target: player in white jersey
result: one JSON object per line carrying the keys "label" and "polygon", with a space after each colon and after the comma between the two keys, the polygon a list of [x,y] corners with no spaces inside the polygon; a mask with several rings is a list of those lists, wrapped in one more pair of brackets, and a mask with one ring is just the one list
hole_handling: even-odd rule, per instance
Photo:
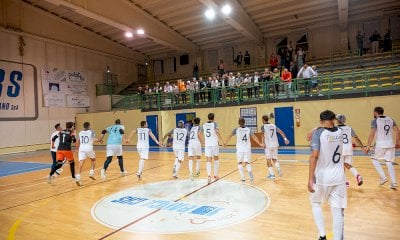
{"label": "player in white jersey", "polygon": [[200,122],[200,118],[196,118],[192,121],[194,122],[194,126],[192,126],[189,132],[189,139],[188,150],[189,164],[188,162],[189,167],[189,171],[191,180],[193,180],[193,162],[195,155],[197,160],[196,165],[195,176],[199,176],[200,174],[200,170],[201,156],[202,152],[201,145],[199,138],[199,134],[202,130],[202,126],[199,126]]}
{"label": "player in white jersey", "polygon": [[172,134],[173,138],[173,149],[175,156],[175,160],[173,172],[173,176],[176,180],[177,179],[181,164],[184,160],[185,146],[187,134],[187,130],[185,128],[184,123],[181,119],[178,123],[178,127],[170,131],[164,136],[163,141],[168,137],[168,134]]}
{"label": "player in white jersey", "polygon": [[98,141],[100,140],[95,137],[95,134],[93,130],[91,130],[89,122],[85,122],[83,125],[84,130],[80,131],[78,135],[77,144],[77,148],[80,150],[78,151],[79,167],[78,174],[75,175],[76,182],[78,186],[81,186],[81,181],[80,183],[82,169],[85,161],[88,156],[91,160],[91,167],[89,173],[89,177],[94,180],[95,180],[94,176],[95,162],[95,153],[93,147],[93,143],[94,141]]}
{"label": "player in white jersey", "polygon": [[264,136],[262,140],[263,145],[265,148],[265,155],[266,157],[269,174],[268,176],[267,174],[267,179],[275,179],[275,176],[271,161],[272,160],[273,161],[276,168],[279,176],[282,176],[282,171],[280,167],[280,165],[278,161],[278,152],[279,144],[277,134],[278,132],[284,139],[285,144],[288,145],[289,141],[286,137],[285,133],[281,130],[274,124],[269,123],[269,118],[266,114],[262,117],[263,123],[263,127],[262,125],[261,130],[264,134]]}
{"label": "player in white jersey", "polygon": [[[348,169],[349,169],[356,179],[358,186],[361,186],[363,183],[363,178],[358,172],[355,167],[352,166],[353,150],[353,143],[352,139],[354,139],[357,145],[364,149],[364,147],[361,141],[358,137],[354,130],[349,126],[345,125],[346,120],[346,116],[342,114],[338,114],[337,113],[336,118],[338,124],[337,127],[338,127],[342,130],[343,134],[343,149],[342,153],[344,160],[344,166]],[[346,180],[346,186],[349,187],[349,184]]]}
{"label": "player in white jersey", "polygon": [[208,122],[204,123],[202,129],[204,130],[200,134],[201,139],[204,139],[205,147],[205,154],[207,161],[206,166],[208,177],[208,183],[211,183],[211,162],[214,157],[214,181],[219,179],[218,175],[219,165],[219,145],[218,140],[221,140],[221,144],[224,145],[219,130],[218,124],[214,120],[215,115],[212,113],[208,113]]}
{"label": "player in white jersey", "polygon": [[[371,130],[369,135],[367,147],[365,148],[365,152],[368,153],[375,137],[375,149],[371,156],[372,162],[380,176],[380,184],[382,185],[386,183],[387,179],[379,160],[385,160],[391,180],[391,188],[396,190],[398,186],[394,168],[393,163],[395,159],[395,148],[400,148],[400,132],[398,127],[394,120],[387,116],[384,116],[384,109],[381,107],[375,107],[374,112],[374,120],[371,121]],[[393,138],[393,130],[395,133],[396,143],[394,143]]]}
{"label": "player in white jersey", "polygon": [[144,167],[145,160],[147,160],[149,155],[149,138],[150,136],[157,145],[162,146],[152,132],[148,127],[148,125],[146,121],[141,121],[140,125],[141,127],[136,129],[131,132],[126,142],[128,144],[131,138],[134,133],[137,133],[137,151],[139,155],[139,163],[138,170],[136,174],[139,180],[142,178],[142,174]]}
{"label": "player in white jersey", "polygon": [[236,155],[238,164],[238,168],[242,182],[244,182],[245,178],[243,170],[243,162],[246,166],[251,183],[253,183],[254,179],[250,162],[251,162],[251,137],[259,146],[263,146],[262,144],[254,134],[251,129],[245,126],[245,119],[240,117],[238,123],[239,127],[234,129],[225,142],[226,145],[232,137],[236,136],[237,141],[236,142]]}
{"label": "player in white jersey", "polygon": [[309,170],[308,189],[310,193],[310,199],[314,218],[319,234],[319,240],[327,240],[324,224],[324,219],[321,204],[326,201],[330,206],[333,219],[333,230],[334,240],[343,240],[344,218],[344,210],[347,206],[347,195],[346,182],[344,170],[344,159],[342,155],[343,133],[341,129],[334,126],[335,114],[331,111],[327,110],[320,113],[321,127],[315,130],[312,136],[310,162]]}
{"label": "player in white jersey", "polygon": [[[55,167],[57,163],[56,156],[57,149],[59,144],[59,139],[57,138],[54,142],[54,147],[52,143],[51,143],[54,136],[58,135],[62,128],[60,124],[61,123],[56,123],[54,127],[55,127],[55,131],[51,134],[50,141],[50,150],[52,158],[52,164],[51,169]],[[58,168],[56,172],[57,175],[60,175],[63,170],[62,168]]]}

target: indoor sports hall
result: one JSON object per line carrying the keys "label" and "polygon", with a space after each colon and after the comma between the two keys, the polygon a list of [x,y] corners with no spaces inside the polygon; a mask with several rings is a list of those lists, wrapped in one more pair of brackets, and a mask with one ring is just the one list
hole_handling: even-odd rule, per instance
{"label": "indoor sports hall", "polygon": [[[0,239],[206,239],[288,239],[293,240],[316,239],[358,239],[362,240],[399,239],[400,197],[397,185],[400,173],[398,164],[400,135],[397,125],[400,120],[400,9],[399,1],[323,0],[297,1],[231,0],[227,1],[207,0],[0,0]],[[359,137],[340,134],[341,144],[349,141],[353,148],[352,171],[343,166],[346,183],[347,206],[343,212],[342,236],[335,235],[336,227],[331,192],[322,206],[325,233],[321,233],[316,224],[313,197],[308,188],[310,169],[316,141],[323,141],[316,132],[340,131],[341,120]],[[275,134],[279,143],[277,162],[268,168],[264,146],[251,139],[238,138],[239,118],[244,119],[246,129],[264,144],[269,134]],[[211,112],[221,138],[217,142],[219,160],[207,165],[205,137],[209,133],[204,129]],[[193,173],[189,171],[188,147],[196,118],[200,119],[201,158],[193,160]],[[381,160],[373,150],[379,150],[379,133],[392,141],[394,177],[387,162],[388,153]],[[175,130],[181,127],[188,130],[183,158],[178,167],[174,147],[178,138]],[[85,141],[84,130],[92,133],[95,162],[79,155]],[[238,141],[244,141],[252,148],[247,167],[238,167]],[[148,160],[137,147],[144,128],[151,132],[156,139],[148,138]],[[110,158],[110,140],[116,136],[123,151]],[[327,120],[320,116],[326,109],[345,116]],[[67,135],[71,150],[53,146],[57,140],[64,143]],[[333,151],[332,162],[343,164],[343,159],[336,161],[336,155],[342,156],[337,147]],[[72,151],[72,160],[66,154],[61,160],[59,152]],[[263,131],[268,123],[276,127],[274,131]],[[384,109],[382,116],[377,116],[376,106]],[[384,169],[385,178],[381,177],[377,164]],[[381,126],[379,122],[385,115],[387,122]],[[364,151],[369,142],[372,148],[368,153]],[[340,127],[326,127],[327,121]]]}

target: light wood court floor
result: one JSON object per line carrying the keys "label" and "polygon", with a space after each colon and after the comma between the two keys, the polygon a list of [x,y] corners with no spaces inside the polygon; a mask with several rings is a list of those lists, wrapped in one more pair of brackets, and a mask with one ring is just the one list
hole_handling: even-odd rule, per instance
{"label": "light wood court floor", "polygon": [[[97,202],[107,196],[125,189],[168,180],[177,181],[188,178],[187,160],[183,163],[178,180],[172,180],[173,152],[150,152],[150,159],[146,162],[142,180],[139,182],[135,174],[138,164],[138,154],[134,151],[125,150],[124,155],[125,168],[128,172],[127,176],[121,178],[116,158],[114,158],[107,172],[107,181],[100,180],[100,170],[105,158],[105,150],[97,150],[96,180],[91,180],[88,176],[89,160],[86,161],[82,177],[83,186],[79,187],[71,179],[68,165],[64,167],[64,172],[54,180],[51,186],[46,181],[48,169],[8,176],[0,178],[0,239],[144,239],[148,240],[157,239],[219,239],[241,239],[245,240],[256,239],[317,239],[317,233],[312,216],[307,188],[308,166],[308,155],[280,155],[283,176],[274,181],[265,179],[267,172],[266,163],[262,154],[253,154],[252,166],[255,177],[253,186],[266,192],[270,200],[269,206],[258,215],[240,223],[203,231],[166,234],[128,232],[121,228],[114,229],[101,224],[92,217],[92,208]],[[391,240],[400,239],[400,191],[391,190],[389,182],[379,187],[379,178],[368,157],[356,156],[353,164],[364,178],[364,183],[360,188],[348,170],[346,174],[351,184],[348,190],[348,207],[345,211],[345,239],[374,240]],[[221,180],[197,190],[195,194],[199,194],[209,187],[225,180],[241,184],[237,167],[235,153],[221,153],[220,174]],[[33,153],[6,155],[0,156],[0,160],[51,163],[50,153],[46,150]],[[332,231],[330,209],[325,205],[324,209],[325,223],[329,238]],[[206,175],[205,163],[203,155],[200,176],[193,181],[205,181]],[[223,188],[210,197],[217,199],[225,192]],[[399,166],[396,166],[396,173],[399,177]],[[146,216],[132,223],[145,220]],[[251,184],[247,180],[245,184]],[[388,169],[384,168],[386,174]]]}

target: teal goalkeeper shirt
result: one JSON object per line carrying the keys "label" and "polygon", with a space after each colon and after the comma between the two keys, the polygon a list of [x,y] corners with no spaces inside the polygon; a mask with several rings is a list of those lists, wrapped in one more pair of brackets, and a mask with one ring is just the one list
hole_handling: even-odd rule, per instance
{"label": "teal goalkeeper shirt", "polygon": [[107,145],[121,145],[122,143],[122,136],[124,133],[124,126],[122,125],[115,125],[111,126],[106,129],[109,135],[107,142]]}

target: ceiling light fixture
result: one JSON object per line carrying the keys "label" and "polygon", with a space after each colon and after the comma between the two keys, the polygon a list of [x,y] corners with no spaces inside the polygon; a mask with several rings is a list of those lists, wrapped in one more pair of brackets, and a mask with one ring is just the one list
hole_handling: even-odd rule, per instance
{"label": "ceiling light fixture", "polygon": [[133,33],[131,32],[126,32],[125,35],[126,37],[131,38],[133,37]]}
{"label": "ceiling light fixture", "polygon": [[137,32],[137,34],[142,35],[144,35],[144,30],[142,29],[138,29]]}
{"label": "ceiling light fixture", "polygon": [[214,19],[215,15],[215,11],[213,9],[209,9],[205,12],[205,16],[210,20]]}
{"label": "ceiling light fixture", "polygon": [[226,15],[229,15],[231,13],[232,9],[230,5],[229,4],[225,4],[221,9],[222,13]]}

